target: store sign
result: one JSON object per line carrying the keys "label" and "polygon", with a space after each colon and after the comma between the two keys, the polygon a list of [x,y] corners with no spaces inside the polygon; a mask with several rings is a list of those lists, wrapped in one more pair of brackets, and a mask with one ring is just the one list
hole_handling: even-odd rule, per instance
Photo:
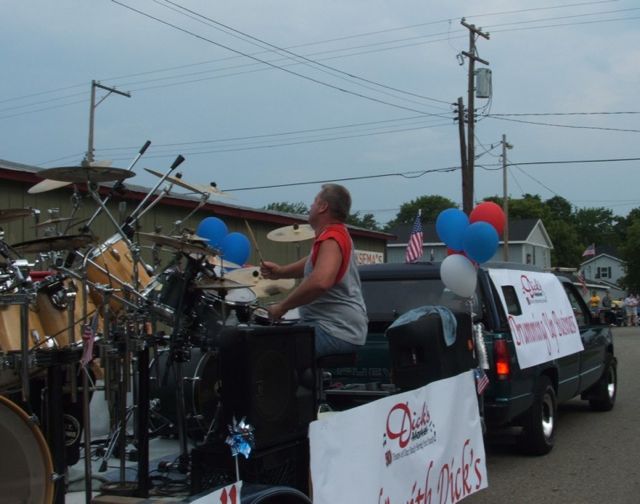
{"label": "store sign", "polygon": [[356,261],[358,265],[371,264],[380,264],[384,262],[384,253],[382,252],[359,250],[354,250]]}

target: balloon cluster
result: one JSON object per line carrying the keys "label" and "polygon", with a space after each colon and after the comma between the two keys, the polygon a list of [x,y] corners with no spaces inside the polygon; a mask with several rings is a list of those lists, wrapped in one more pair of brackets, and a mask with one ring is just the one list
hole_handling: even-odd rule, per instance
{"label": "balloon cluster", "polygon": [[441,264],[441,278],[446,287],[456,294],[463,297],[471,297],[475,292],[477,280],[476,265],[490,260],[498,249],[499,243],[499,236],[503,231],[505,223],[505,214],[500,206],[492,202],[485,202],[476,206],[472,211],[469,217],[459,209],[454,208],[446,209],[439,214],[436,221],[436,231],[439,237],[448,247],[448,255]]}
{"label": "balloon cluster", "polygon": [[200,222],[196,230],[196,234],[206,239],[209,246],[219,252],[223,260],[229,261],[241,265],[245,264],[249,257],[251,252],[250,240],[243,233],[235,232],[229,233],[226,224],[220,219],[216,217],[207,217]]}

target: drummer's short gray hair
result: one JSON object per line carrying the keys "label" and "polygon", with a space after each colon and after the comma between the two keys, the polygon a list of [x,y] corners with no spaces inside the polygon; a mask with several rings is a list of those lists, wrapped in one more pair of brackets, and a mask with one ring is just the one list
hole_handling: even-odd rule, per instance
{"label": "drummer's short gray hair", "polygon": [[351,197],[349,191],[344,186],[337,184],[325,184],[321,186],[319,197],[328,204],[329,210],[332,216],[341,222],[345,222],[348,218],[351,206]]}

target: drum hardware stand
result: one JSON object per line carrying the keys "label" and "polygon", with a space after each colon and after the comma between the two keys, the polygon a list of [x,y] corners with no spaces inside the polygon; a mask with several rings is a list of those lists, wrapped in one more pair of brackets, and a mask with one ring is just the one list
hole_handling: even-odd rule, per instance
{"label": "drum hardware stand", "polygon": [[102,211],[106,214],[108,218],[115,227],[118,233],[129,248],[131,247],[131,242],[128,235],[125,231],[124,228],[119,225],[117,221],[112,214],[108,209],[101,198],[98,191],[99,187],[96,183],[92,182],[87,183],[87,188],[91,196],[94,200],[99,206]]}
{"label": "drum hardware stand", "polygon": [[[84,367],[82,375],[82,387],[83,397],[82,395],[84,434],[84,451],[85,458],[84,462],[85,472],[85,504],[90,504],[92,499],[92,477],[91,454],[91,424],[90,405],[89,382],[88,370]],[[88,305],[87,288],[88,282],[86,274],[86,268],[90,253],[94,250],[92,246],[87,252],[87,256],[83,257],[81,283],[84,295],[83,298],[82,314],[84,323],[87,323],[88,313]],[[105,333],[108,326],[105,319]]]}
{"label": "drum hardware stand", "polygon": [[182,231],[182,224],[186,221],[205,205],[209,198],[210,194],[205,192],[201,192],[200,200],[197,205],[187,216],[180,220],[175,221],[174,226],[170,234],[180,232]]}

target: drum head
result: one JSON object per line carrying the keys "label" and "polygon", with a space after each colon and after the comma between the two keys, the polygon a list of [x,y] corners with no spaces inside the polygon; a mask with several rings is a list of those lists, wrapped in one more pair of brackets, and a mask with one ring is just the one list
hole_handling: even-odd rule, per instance
{"label": "drum head", "polygon": [[0,445],[2,452],[0,459],[0,504],[6,504],[20,502],[39,504],[48,504],[52,502],[53,494],[53,485],[50,478],[53,473],[51,457],[48,448],[40,430],[18,406],[4,397],[0,395]]}

